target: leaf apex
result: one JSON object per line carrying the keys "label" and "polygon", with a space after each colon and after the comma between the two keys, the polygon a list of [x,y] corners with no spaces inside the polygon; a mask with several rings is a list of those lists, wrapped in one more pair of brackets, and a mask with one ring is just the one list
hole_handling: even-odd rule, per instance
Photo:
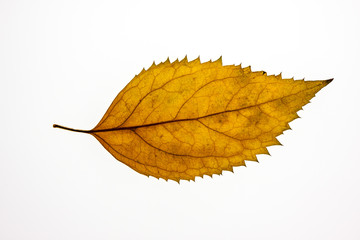
{"label": "leaf apex", "polygon": [[325,85],[327,85],[331,83],[334,79],[335,78],[333,78],[325,80]]}

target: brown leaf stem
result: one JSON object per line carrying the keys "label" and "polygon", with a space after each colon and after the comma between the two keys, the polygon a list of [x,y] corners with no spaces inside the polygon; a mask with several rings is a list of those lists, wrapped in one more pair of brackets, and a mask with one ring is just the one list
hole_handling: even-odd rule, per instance
{"label": "brown leaf stem", "polygon": [[70,131],[76,132],[87,133],[91,133],[91,131],[89,130],[82,130],[70,128],[55,124],[53,124],[53,128],[58,128]]}

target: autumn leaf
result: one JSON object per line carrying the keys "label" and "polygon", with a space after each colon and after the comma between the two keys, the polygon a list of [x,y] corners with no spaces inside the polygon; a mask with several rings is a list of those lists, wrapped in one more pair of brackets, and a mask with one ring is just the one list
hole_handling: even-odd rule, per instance
{"label": "autumn leaf", "polygon": [[166,61],[157,65],[153,64],[148,70],[142,70],[117,96],[97,126],[91,130],[78,130],[56,125],[54,127],[91,134],[118,160],[140,173],[149,176],[177,181],[182,180],[193,180],[198,176],[221,174],[223,170],[232,171],[234,166],[245,166],[245,160],[257,161],[256,154],[268,154],[267,147],[280,144],[276,138],[285,130],[290,129],[288,123],[298,117],[297,112],[321,89],[333,80],[311,81],[284,79],[279,75],[268,76],[264,71],[252,72],[250,67],[243,68],[235,65],[223,66],[221,58],[214,62],[201,63],[199,58],[189,62],[186,57],[181,61]]}

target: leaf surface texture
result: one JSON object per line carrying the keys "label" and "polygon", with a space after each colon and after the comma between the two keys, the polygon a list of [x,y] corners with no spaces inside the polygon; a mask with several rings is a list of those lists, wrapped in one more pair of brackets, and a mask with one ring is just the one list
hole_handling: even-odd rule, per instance
{"label": "leaf surface texture", "polygon": [[250,67],[243,68],[235,65],[223,66],[220,59],[214,62],[201,63],[199,58],[189,62],[186,58],[181,61],[166,62],[151,66],[148,70],[144,70],[138,75],[120,92],[96,127],[89,131],[115,158],[142,174],[168,180],[193,180],[198,176],[220,174],[225,170],[232,171],[234,166],[245,166],[245,160],[257,161],[256,154],[268,154],[266,147],[279,144],[276,137],[289,128],[288,123],[298,117],[296,113],[322,88],[332,80],[312,81],[285,79],[280,76],[269,76],[264,72],[252,72]]}

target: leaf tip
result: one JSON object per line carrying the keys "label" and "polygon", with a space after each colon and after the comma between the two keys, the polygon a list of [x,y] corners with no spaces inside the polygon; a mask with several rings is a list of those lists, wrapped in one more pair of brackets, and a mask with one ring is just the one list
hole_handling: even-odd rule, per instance
{"label": "leaf tip", "polygon": [[335,78],[330,78],[332,79],[325,80],[325,85],[327,85],[333,81],[334,79]]}

